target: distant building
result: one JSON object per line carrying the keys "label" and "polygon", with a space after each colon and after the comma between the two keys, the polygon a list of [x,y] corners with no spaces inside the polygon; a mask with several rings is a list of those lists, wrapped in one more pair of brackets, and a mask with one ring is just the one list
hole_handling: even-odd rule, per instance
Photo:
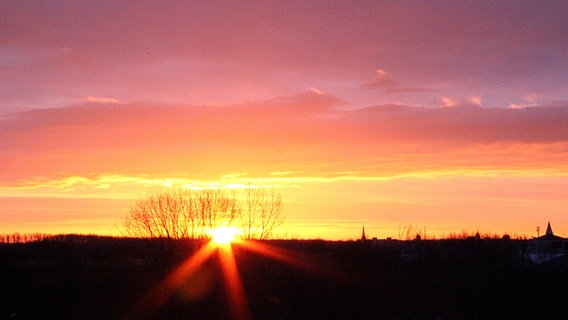
{"label": "distant building", "polygon": [[465,239],[470,240],[481,240],[481,234],[480,236],[479,232],[478,230],[474,236],[469,236]]}
{"label": "distant building", "polygon": [[366,240],[365,229],[364,224],[362,227],[362,233],[361,240],[364,241]]}
{"label": "distant building", "polygon": [[565,256],[568,248],[568,239],[554,235],[550,222],[548,222],[546,233],[542,236],[531,239],[529,242],[527,253],[528,258],[534,263],[539,264],[555,259]]}

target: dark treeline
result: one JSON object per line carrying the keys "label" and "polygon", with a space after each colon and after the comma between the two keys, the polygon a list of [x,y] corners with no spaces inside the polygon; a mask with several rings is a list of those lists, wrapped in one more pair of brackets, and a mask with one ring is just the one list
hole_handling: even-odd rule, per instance
{"label": "dark treeline", "polygon": [[[562,259],[539,265],[532,264],[522,255],[528,241],[504,239],[455,240],[338,242],[328,241],[273,240],[260,243],[286,250],[291,257],[306,264],[306,268],[288,265],[234,245],[233,250],[240,274],[251,319],[564,319],[568,311],[568,267]],[[183,280],[178,289],[164,304],[148,310],[139,304],[168,274],[205,244],[201,241],[122,238],[70,235],[22,243],[0,244],[0,320],[14,316],[18,319],[231,319],[221,268],[216,254],[191,276]]]}

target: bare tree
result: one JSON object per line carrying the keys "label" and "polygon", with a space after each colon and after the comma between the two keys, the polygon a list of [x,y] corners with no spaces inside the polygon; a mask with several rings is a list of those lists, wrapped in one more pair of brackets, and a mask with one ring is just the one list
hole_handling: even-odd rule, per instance
{"label": "bare tree", "polygon": [[274,189],[258,188],[249,187],[244,189],[243,204],[240,219],[245,238],[249,239],[253,238],[264,239],[271,236],[274,230],[284,222],[282,199],[281,195]]}
{"label": "bare tree", "polygon": [[183,238],[186,232],[185,227],[184,218],[179,199],[180,194],[176,191],[171,193],[157,192],[150,194],[147,198],[138,200],[130,210],[130,212],[125,221],[125,226],[127,233],[133,236],[146,237]]}
{"label": "bare tree", "polygon": [[264,239],[271,236],[275,228],[281,225],[284,221],[282,201],[282,196],[273,189],[259,189],[260,205],[260,228],[258,236],[259,239]]}
{"label": "bare tree", "polygon": [[239,207],[238,206],[238,198],[236,193],[221,189],[208,189],[200,191],[199,198],[201,225],[201,229],[205,230],[210,230],[218,227],[221,225],[233,225],[238,216]]}
{"label": "bare tree", "polygon": [[181,188],[175,188],[149,194],[146,198],[140,199],[132,206],[124,224],[127,234],[138,237],[163,238],[198,238],[207,237],[207,232],[222,225],[232,225],[240,227],[243,231],[245,238],[264,239],[272,235],[276,227],[280,226],[284,220],[282,213],[282,196],[274,189],[253,188],[249,187],[242,190],[212,189],[200,190],[192,190]]}
{"label": "bare tree", "polygon": [[398,235],[398,239],[401,240],[424,239],[426,239],[426,229],[425,227],[421,227],[417,225],[411,224],[413,223],[407,224],[406,223],[403,225],[399,225]]}
{"label": "bare tree", "polygon": [[255,227],[258,223],[257,219],[259,215],[258,211],[260,206],[258,197],[255,196],[257,190],[250,187],[244,189],[243,209],[241,212],[241,227],[243,230],[244,235],[243,236],[247,239],[251,239],[255,231]]}

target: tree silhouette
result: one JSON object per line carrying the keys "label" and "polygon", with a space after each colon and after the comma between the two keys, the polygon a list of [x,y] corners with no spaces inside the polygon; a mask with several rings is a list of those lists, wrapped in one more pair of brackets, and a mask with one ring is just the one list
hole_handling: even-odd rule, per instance
{"label": "tree silhouette", "polygon": [[242,189],[216,189],[192,190],[178,187],[151,193],[145,198],[141,198],[135,202],[124,222],[125,231],[128,235],[136,237],[181,239],[186,238],[201,238],[208,237],[208,233],[219,226],[226,225],[236,226],[241,229],[245,238],[250,239],[265,239],[273,235],[274,230],[284,222],[282,196],[274,189],[249,187]]}
{"label": "tree silhouette", "polygon": [[256,188],[249,187],[244,190],[244,204],[242,209],[240,218],[241,222],[241,227],[244,233],[244,237],[248,239],[255,238],[260,239],[264,239],[271,236],[273,231],[284,222],[282,199],[281,195],[274,189]]}

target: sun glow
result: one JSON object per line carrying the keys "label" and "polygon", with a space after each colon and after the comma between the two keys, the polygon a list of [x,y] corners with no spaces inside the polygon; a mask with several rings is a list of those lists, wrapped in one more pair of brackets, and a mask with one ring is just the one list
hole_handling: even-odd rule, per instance
{"label": "sun glow", "polygon": [[230,244],[237,239],[237,236],[239,232],[238,228],[234,227],[226,226],[221,226],[211,231],[211,238],[214,243],[218,245],[226,245]]}
{"label": "sun glow", "polygon": [[204,263],[216,253],[219,259],[228,298],[228,302],[231,313],[231,319],[242,320],[250,319],[246,296],[233,249],[232,243],[238,247],[296,268],[315,274],[328,277],[343,278],[343,275],[327,270],[322,269],[300,257],[305,257],[305,254],[301,254],[292,250],[270,245],[264,242],[247,240],[239,238],[239,228],[224,225],[214,229],[209,233],[212,239],[203,246],[176,269],[141,300],[134,311],[138,314],[148,314],[163,306],[175,293],[179,291],[181,286],[204,265]]}

